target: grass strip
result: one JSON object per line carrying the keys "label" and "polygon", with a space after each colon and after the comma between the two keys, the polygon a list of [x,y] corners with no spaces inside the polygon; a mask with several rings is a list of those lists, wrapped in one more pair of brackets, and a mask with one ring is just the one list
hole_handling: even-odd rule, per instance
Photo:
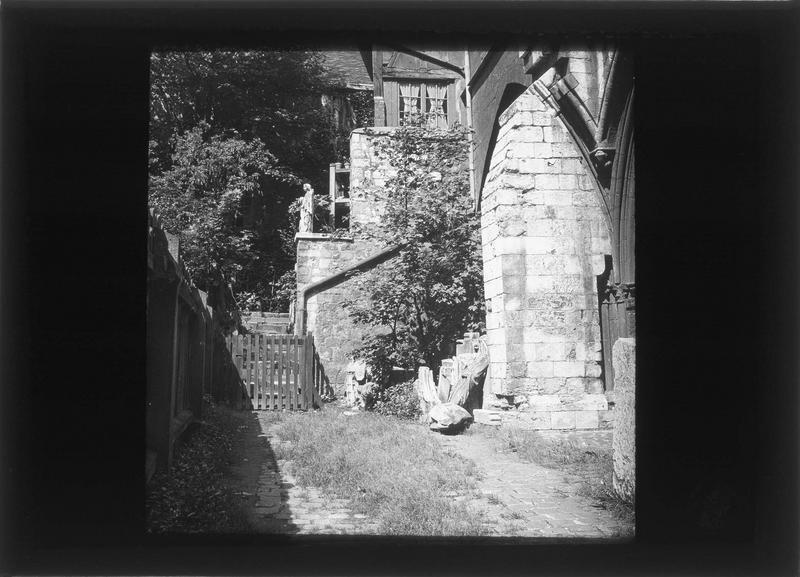
{"label": "grass strip", "polygon": [[535,463],[548,468],[560,470],[576,476],[582,480],[578,493],[594,501],[597,506],[608,510],[621,522],[633,526],[635,519],[635,513],[633,505],[620,499],[613,490],[613,453],[611,447],[597,444],[588,445],[566,435],[544,436],[540,432],[510,427],[497,430],[483,431],[483,426],[480,432],[473,430],[471,434],[488,434],[496,438],[504,450],[515,452],[521,460]]}
{"label": "grass strip", "polygon": [[378,521],[380,533],[388,535],[437,535],[460,536],[485,534],[480,514],[453,500],[452,494],[466,494],[474,491],[479,472],[473,462],[455,455],[445,453],[426,428],[391,417],[372,413],[359,413],[348,416],[336,407],[328,407],[325,411],[316,413],[289,413],[282,417],[274,433],[282,442],[273,447],[277,457],[291,462],[291,471],[299,485],[318,487],[340,497],[349,499],[354,510]]}

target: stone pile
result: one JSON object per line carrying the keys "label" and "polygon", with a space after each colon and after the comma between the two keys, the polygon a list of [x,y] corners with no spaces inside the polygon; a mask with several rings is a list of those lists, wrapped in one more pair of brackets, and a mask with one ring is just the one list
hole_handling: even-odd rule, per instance
{"label": "stone pile", "polygon": [[466,333],[464,339],[458,343],[455,356],[442,361],[439,373],[438,386],[434,384],[432,371],[427,367],[420,367],[416,384],[422,412],[421,421],[429,424],[431,429],[443,432],[460,432],[473,421],[472,410],[480,406],[483,385],[489,362],[488,351],[485,341],[476,333]]}

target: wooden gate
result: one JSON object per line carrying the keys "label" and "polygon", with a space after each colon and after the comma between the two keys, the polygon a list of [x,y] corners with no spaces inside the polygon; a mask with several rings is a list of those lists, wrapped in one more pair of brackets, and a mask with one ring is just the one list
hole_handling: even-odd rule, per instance
{"label": "wooden gate", "polygon": [[331,388],[315,348],[313,334],[306,335],[257,334],[233,335],[227,338],[229,352],[243,384],[246,398],[249,398],[250,408],[260,410],[302,410],[322,407],[321,397]]}

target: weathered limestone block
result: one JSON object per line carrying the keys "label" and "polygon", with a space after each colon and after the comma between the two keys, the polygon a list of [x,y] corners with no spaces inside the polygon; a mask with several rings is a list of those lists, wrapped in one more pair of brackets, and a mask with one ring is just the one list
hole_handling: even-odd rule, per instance
{"label": "weathered limestone block", "polygon": [[631,502],[635,501],[635,373],[636,363],[635,359],[636,347],[635,338],[620,338],[613,346],[613,364],[615,376],[614,387],[615,401],[614,430],[612,443],[614,468],[613,485],[615,492],[622,498]]}
{"label": "weathered limestone block", "polygon": [[531,395],[528,400],[530,406],[533,411],[549,411],[558,410],[561,406],[561,398],[557,395],[540,394],[542,395]]}
{"label": "weathered limestone block", "polygon": [[561,394],[539,394],[528,396],[527,401],[531,409],[535,411],[576,411],[580,412],[595,411],[593,412],[608,410],[608,404],[605,395],[601,394],[595,394],[581,395],[573,399],[568,398]]}
{"label": "weathered limestone block", "polygon": [[552,428],[552,412],[547,411],[545,412],[540,412],[534,411],[529,413],[530,415],[530,425],[532,429],[541,430],[547,430]]}
{"label": "weathered limestone block", "polygon": [[576,429],[597,429],[599,425],[599,418],[598,411],[575,411],[576,425]]}
{"label": "weathered limestone block", "polygon": [[603,429],[614,429],[614,410],[610,409],[605,411],[598,411],[599,424],[598,428]]}
{"label": "weathered limestone block", "polygon": [[576,428],[576,411],[557,411],[551,413],[551,419],[552,429],[557,429],[570,430]]}
{"label": "weathered limestone block", "polygon": [[486,425],[499,426],[502,422],[501,411],[485,409],[474,409],[473,414],[474,422],[477,423]]}

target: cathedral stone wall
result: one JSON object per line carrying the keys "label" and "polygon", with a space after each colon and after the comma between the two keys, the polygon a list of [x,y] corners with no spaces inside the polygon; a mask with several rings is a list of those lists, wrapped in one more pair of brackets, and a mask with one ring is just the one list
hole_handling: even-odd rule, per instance
{"label": "cathedral stone wall", "polygon": [[[532,88],[527,89],[499,118],[499,130],[481,200],[481,219],[490,370],[484,393],[484,409],[514,406],[514,417],[530,428],[547,429],[597,428],[609,425],[608,405],[602,379],[600,326],[598,312],[597,277],[605,270],[605,256],[611,253],[609,233],[600,203],[601,199],[585,161],[559,117],[553,113]],[[488,418],[484,413],[475,419]]]}

